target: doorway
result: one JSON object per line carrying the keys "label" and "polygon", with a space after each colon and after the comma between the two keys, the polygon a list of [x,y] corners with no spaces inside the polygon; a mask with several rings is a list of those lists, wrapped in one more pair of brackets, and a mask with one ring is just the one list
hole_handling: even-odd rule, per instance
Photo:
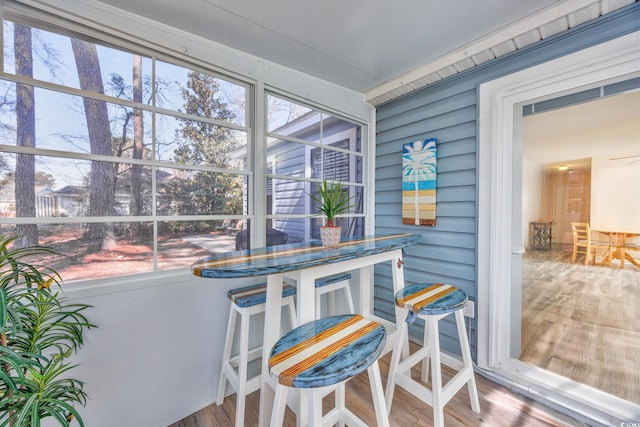
{"label": "doorway", "polygon": [[534,101],[554,98],[580,90],[601,86],[605,82],[619,81],[638,76],[638,65],[637,32],[481,85],[479,92],[480,113],[479,120],[479,182],[478,249],[478,366],[488,374],[524,394],[563,410],[592,424],[611,425],[640,420],[640,405],[636,404],[518,360],[522,339],[519,318],[514,313],[521,314],[523,257],[527,243],[528,225],[522,203],[523,182],[527,183],[521,171],[531,166],[523,161],[522,126],[522,107]]}
{"label": "doorway", "polygon": [[[636,309],[640,304],[640,252],[630,251],[625,263],[608,255],[615,250],[610,234],[595,229],[599,216],[614,229],[628,231],[627,243],[640,241],[640,199],[632,188],[627,189],[621,203],[607,206],[599,212],[592,212],[591,189],[597,193],[603,189],[610,193],[622,182],[635,182],[634,163],[640,168],[640,114],[635,106],[640,105],[640,91],[636,90],[580,103],[567,102],[561,107],[538,114],[528,114],[523,119],[523,154],[525,163],[538,166],[538,173],[532,165],[523,179],[523,192],[540,188],[534,199],[541,200],[523,218],[537,217],[535,225],[548,224],[550,245],[528,245],[522,260],[522,342],[520,353],[511,355],[519,360],[631,402],[640,405],[640,324]],[[572,225],[577,223],[590,225],[591,255],[577,254],[574,261]],[[605,163],[617,180],[609,180],[605,174],[598,173]],[[525,183],[541,177],[541,183],[531,186]],[[624,158],[626,162],[607,162],[609,158],[617,159]]]}

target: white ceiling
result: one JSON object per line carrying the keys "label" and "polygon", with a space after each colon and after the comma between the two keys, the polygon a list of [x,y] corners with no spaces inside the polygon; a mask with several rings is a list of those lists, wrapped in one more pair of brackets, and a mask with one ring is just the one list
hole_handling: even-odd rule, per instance
{"label": "white ceiling", "polygon": [[[448,73],[445,66],[452,66],[466,55],[469,67],[576,25],[634,1],[630,0],[415,0],[326,0],[318,1],[294,0],[134,0],[101,0],[101,2],[200,36],[278,64],[283,65],[363,93],[385,84],[390,86],[367,98],[374,104],[380,103],[420,86],[428,85],[433,78],[422,81],[415,72],[449,55],[452,63],[438,62],[438,69],[445,63],[444,70],[436,78]],[[482,50],[470,49],[457,56],[450,55],[492,34],[491,43],[482,46]],[[500,44],[511,40],[514,47],[500,50]],[[460,65],[456,63],[451,72],[460,71]],[[517,28],[516,33],[508,34],[507,28]],[[410,76],[409,80],[403,82],[403,76]]]}
{"label": "white ceiling", "polygon": [[546,164],[553,167],[560,163],[569,165],[571,169],[590,167],[592,156],[614,160],[618,159],[623,164],[639,161],[640,155],[640,90],[603,98],[598,100],[525,117],[523,123],[524,154],[527,159],[534,163]]}
{"label": "white ceiling", "polygon": [[279,64],[287,66],[360,92],[364,92],[459,47],[552,4],[555,0],[395,0],[330,0],[316,1],[294,0],[256,0],[252,1],[226,0],[100,0],[102,2],[169,25]]}

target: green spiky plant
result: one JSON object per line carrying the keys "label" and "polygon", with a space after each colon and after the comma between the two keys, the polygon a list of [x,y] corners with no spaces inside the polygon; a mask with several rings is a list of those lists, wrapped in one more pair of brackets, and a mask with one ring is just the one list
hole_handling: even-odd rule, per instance
{"label": "green spiky plant", "polygon": [[35,261],[44,256],[59,255],[53,249],[43,246],[15,248],[13,244],[17,237],[0,234],[0,427],[39,427],[42,419],[53,418],[62,426],[70,426],[74,418],[83,427],[83,421],[74,404],[85,405],[87,396],[80,381],[66,377],[74,365],[65,360],[83,344],[83,331],[94,327],[83,313],[90,305],[72,303],[52,290],[52,286],[60,286],[62,280],[56,271]]}
{"label": "green spiky plant", "polygon": [[330,184],[324,179],[318,186],[319,196],[309,195],[313,200],[319,204],[318,211],[327,217],[326,226],[331,227],[335,226],[335,217],[346,212],[353,206],[349,204],[353,197],[349,197],[348,190],[344,189],[341,182],[332,183]]}

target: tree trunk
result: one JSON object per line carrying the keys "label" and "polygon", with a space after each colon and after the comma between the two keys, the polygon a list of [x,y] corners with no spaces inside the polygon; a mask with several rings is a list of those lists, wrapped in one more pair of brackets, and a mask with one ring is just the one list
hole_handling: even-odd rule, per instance
{"label": "tree trunk", "polygon": [[[134,164],[131,167],[131,183],[130,206],[130,214],[133,216],[138,216],[142,214],[143,208],[143,194],[142,165]],[[133,122],[133,152],[132,157],[135,159],[142,159],[144,147],[144,141],[143,139],[144,133],[142,109],[134,109]],[[133,55],[133,101],[142,103],[142,58],[138,55]],[[131,229],[134,234],[139,234],[141,223],[131,223]]]}
{"label": "tree trunk", "polygon": [[[113,216],[115,212],[114,208],[115,200],[115,172],[113,163],[92,161],[90,180],[89,213],[90,217],[105,216]],[[112,156],[112,142],[107,107],[105,102],[84,97],[84,103],[85,113],[90,142],[91,153],[99,155]],[[104,94],[104,90],[99,61],[95,44],[72,38],[71,40],[81,89]],[[115,238],[114,227],[112,223],[89,223],[88,230],[90,241],[88,251],[95,252],[112,248],[117,244]]]}
{"label": "tree trunk", "polygon": [[[36,217],[35,176],[35,155],[17,153],[16,158],[15,187],[16,217]],[[32,86],[16,83],[16,111],[17,147],[35,147],[35,105],[34,90]],[[32,38],[30,28],[16,23],[14,29],[14,42],[16,74],[28,77],[33,77]],[[36,224],[17,224],[16,229],[17,238],[13,244],[17,247],[28,247],[38,245],[38,232]]]}

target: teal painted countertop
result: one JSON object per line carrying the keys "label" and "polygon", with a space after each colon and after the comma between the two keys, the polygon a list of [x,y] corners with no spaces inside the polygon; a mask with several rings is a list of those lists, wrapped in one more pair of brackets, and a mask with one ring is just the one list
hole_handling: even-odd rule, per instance
{"label": "teal painted countertop", "polygon": [[233,278],[259,276],[270,274],[288,272],[324,264],[329,264],[385,252],[406,247],[419,242],[421,236],[412,234],[394,234],[386,235],[352,237],[343,239],[337,248],[325,248],[319,240],[232,252],[214,255],[198,261],[192,265],[192,271],[194,275],[207,278]]}

